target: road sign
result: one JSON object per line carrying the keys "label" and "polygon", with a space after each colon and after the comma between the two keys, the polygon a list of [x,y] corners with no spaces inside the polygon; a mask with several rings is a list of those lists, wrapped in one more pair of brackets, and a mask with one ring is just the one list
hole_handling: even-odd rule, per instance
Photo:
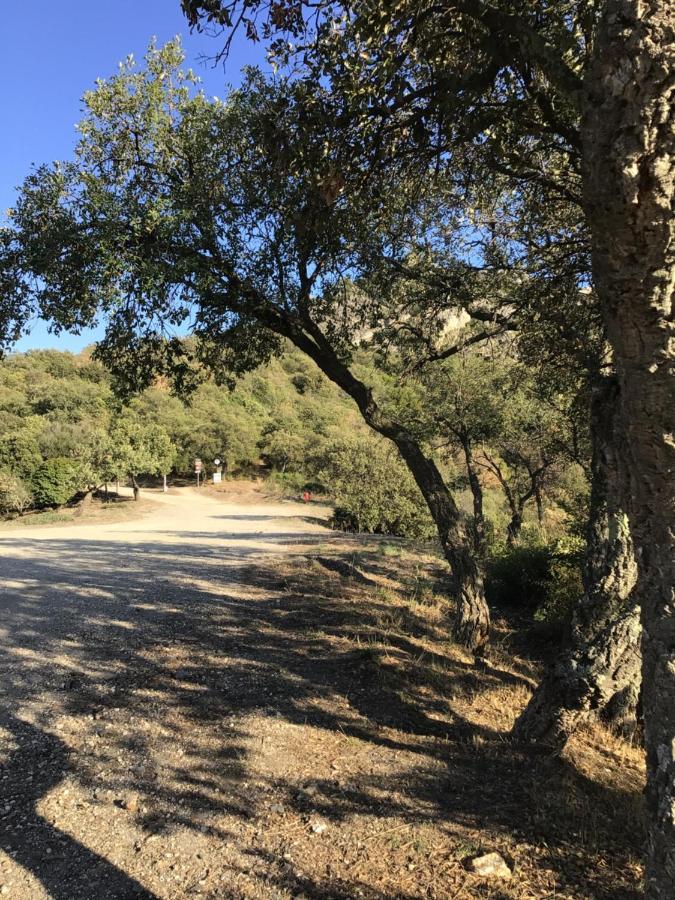
{"label": "road sign", "polygon": [[196,457],[194,463],[195,469],[195,473],[199,474],[202,470],[202,463],[201,459],[197,458]]}

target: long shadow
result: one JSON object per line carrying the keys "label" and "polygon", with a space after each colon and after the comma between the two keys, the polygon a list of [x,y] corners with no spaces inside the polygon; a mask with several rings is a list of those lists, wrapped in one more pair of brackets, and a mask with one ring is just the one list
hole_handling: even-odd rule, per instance
{"label": "long shadow", "polygon": [[8,731],[18,746],[2,766],[4,813],[0,818],[0,847],[40,880],[52,900],[73,900],[92,897],[92,884],[97,898],[114,898],[120,900],[153,900],[156,896],[120,869],[44,819],[36,810],[37,804],[72,768],[67,748],[57,737],[7,713],[0,713],[0,726]]}
{"label": "long shadow", "polygon": [[[0,599],[0,614],[7,629],[0,639],[0,669],[12,704],[49,694],[57,712],[83,717],[104,734],[91,759],[77,760],[75,774],[83,784],[93,785],[98,755],[126,752],[130,760],[114,769],[107,766],[107,785],[116,793],[135,790],[147,798],[147,811],[138,814],[138,826],[157,834],[181,827],[202,831],[208,818],[226,815],[245,822],[257,815],[256,799],[249,785],[246,745],[235,720],[254,712],[352,737],[378,748],[410,754],[417,762],[403,773],[360,775],[348,789],[321,779],[311,806],[334,822],[365,814],[381,817],[410,816],[442,826],[453,823],[510,835],[551,848],[545,862],[556,874],[559,886],[574,896],[585,896],[588,874],[576,868],[565,848],[574,845],[579,813],[597,808],[609,813],[593,824],[595,844],[616,867],[627,864],[640,850],[631,797],[588,781],[566,760],[549,760],[508,745],[496,730],[470,723],[450,708],[446,699],[456,694],[473,696],[490,687],[520,685],[524,680],[489,663],[479,677],[463,662],[441,655],[438,626],[408,611],[405,635],[389,633],[379,624],[392,610],[376,593],[364,598],[347,578],[332,589],[325,579],[281,576],[264,551],[241,545],[226,553],[215,546],[144,541],[125,545],[105,540],[63,540],[55,536],[49,540],[4,542],[0,576],[8,584]],[[190,731],[190,763],[170,757],[160,776],[149,770],[149,749],[140,738],[141,726],[127,736],[118,721],[127,712],[144,723],[160,722],[170,744],[185,740],[181,729]],[[47,732],[21,740],[44,741],[44,755],[56,762],[36,779],[25,813],[36,820],[35,804],[68,766],[64,744]],[[359,885],[298,878],[291,871],[279,876],[279,885],[293,886],[312,897],[347,897],[351,888],[378,897]],[[288,808],[305,815],[310,805],[292,781],[269,777],[268,786],[283,794]],[[49,878],[50,865],[15,844],[16,860],[42,878]],[[594,897],[617,897],[607,869],[594,873]],[[107,884],[106,862],[91,854],[89,883]],[[57,840],[53,827],[36,821],[32,847]],[[437,651],[420,654],[414,635],[433,637]],[[285,532],[264,535],[266,543],[287,542]],[[68,837],[68,857],[79,861],[77,842]],[[17,751],[11,770],[28,764]],[[9,728],[19,734],[23,725],[9,716]],[[53,894],[60,900],[83,895],[72,893]],[[391,657],[415,662],[390,666]],[[132,878],[118,890],[136,889]],[[203,748],[195,738],[210,735]],[[324,538],[309,534],[307,544]]]}

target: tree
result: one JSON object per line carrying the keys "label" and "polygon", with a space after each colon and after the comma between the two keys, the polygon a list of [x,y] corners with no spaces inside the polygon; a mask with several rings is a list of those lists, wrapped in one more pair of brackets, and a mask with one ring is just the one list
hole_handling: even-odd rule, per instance
{"label": "tree", "polygon": [[112,480],[129,476],[132,481],[135,501],[139,499],[140,491],[137,479],[141,474],[164,475],[170,471],[175,453],[169,437],[164,429],[157,425],[146,425],[130,417],[125,417],[115,422],[111,430],[108,456],[105,462],[106,477]]}
{"label": "tree", "polygon": [[360,532],[387,534],[406,537],[430,538],[434,531],[434,525],[420,492],[406,467],[388,442],[370,436],[366,439],[344,440],[330,443],[320,451],[315,461],[317,478],[321,481],[336,503],[334,520],[339,527]]}
{"label": "tree", "polygon": [[0,515],[6,516],[23,512],[30,507],[33,501],[31,493],[23,481],[9,472],[0,470]]}
{"label": "tree", "polygon": [[[671,0],[605,0],[601,3],[458,0],[449,4],[402,2],[391,9],[372,4],[232,2],[183,0],[183,7],[193,25],[207,23],[229,30],[239,20],[252,36],[272,37],[271,48],[278,58],[288,53],[288,42],[276,39],[290,32],[314,69],[329,78],[364,111],[363,135],[394,131],[404,149],[412,139],[414,159],[437,147],[468,148],[490,171],[501,173],[520,190],[534,185],[542,197],[565,196],[575,207],[592,256],[593,282],[615,358],[626,443],[626,463],[633,489],[623,500],[640,560],[637,593],[642,605],[646,741],[649,773],[649,835],[647,891],[651,897],[667,897],[675,879],[675,755],[673,751],[675,676],[671,662],[675,623],[672,614],[673,558],[672,504],[673,490],[672,364],[673,348],[670,326],[673,292],[673,162],[675,135],[671,119],[675,16]],[[310,42],[306,40],[308,22],[318,27]]]}
{"label": "tree", "polygon": [[628,509],[633,540],[639,549],[637,594],[642,608],[643,701],[648,770],[647,803],[649,808],[647,894],[653,897],[667,897],[675,880],[675,673],[672,656],[675,645],[675,533],[672,526],[675,509],[675,445],[673,441],[673,368],[672,311],[675,289],[675,129],[672,118],[675,57],[675,10],[670,2],[618,2],[606,5],[586,83],[582,137],[586,207],[594,245],[594,278],[616,357],[626,438],[626,462],[632,490]]}
{"label": "tree", "polygon": [[502,410],[499,425],[491,439],[483,444],[478,463],[492,474],[501,486],[510,511],[511,517],[507,530],[507,540],[511,545],[517,541],[522,527],[527,503],[535,502],[539,524],[543,526],[543,495],[558,473],[563,462],[566,424],[564,417],[556,406],[538,390],[537,379],[522,363],[510,365],[501,383]]}
{"label": "tree", "polygon": [[36,468],[31,479],[33,501],[37,507],[57,507],[65,505],[72,498],[82,485],[82,475],[76,463],[68,458],[56,457],[44,462]]}
{"label": "tree", "polygon": [[419,229],[420,217],[409,213],[414,196],[404,191],[374,203],[373,191],[347,193],[334,173],[331,147],[339,145],[334,115],[313,87],[298,81],[267,83],[256,73],[224,103],[190,92],[190,76],[179,73],[182,55],[176,43],[148,52],[146,72],[137,71],[131,62],[84,98],[89,113],[80,126],[82,137],[74,163],[42,168],[28,178],[13,214],[14,229],[4,269],[24,272],[15,290],[37,305],[43,315],[64,326],[104,313],[109,326],[96,354],[110,364],[121,383],[147,384],[159,373],[190,377],[189,349],[179,339],[165,337],[164,330],[185,320],[190,308],[198,308],[196,332],[201,339],[200,357],[217,371],[244,372],[278,350],[284,337],[309,356],[325,375],[353,399],[369,427],[395,443],[427,503],[452,572],[458,611],[454,629],[459,641],[477,652],[488,642],[489,620],[481,568],[474,556],[467,523],[433,461],[411,433],[384,413],[368,384],[356,377],[348,362],[367,311],[345,303],[345,273],[359,270],[361,246],[372,245],[369,235],[384,235],[382,219],[387,216],[398,236],[385,238],[390,256],[406,254],[406,237]]}

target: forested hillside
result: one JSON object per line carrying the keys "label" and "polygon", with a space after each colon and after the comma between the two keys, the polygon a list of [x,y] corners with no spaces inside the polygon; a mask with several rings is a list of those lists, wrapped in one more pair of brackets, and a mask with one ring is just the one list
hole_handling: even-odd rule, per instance
{"label": "forested hillside", "polygon": [[[264,469],[290,475],[301,471],[304,463],[322,445],[346,433],[364,432],[349,402],[299,354],[292,351],[242,379],[232,391],[206,379],[187,400],[176,397],[160,382],[125,404],[114,395],[109,374],[87,351],[78,355],[50,350],[38,350],[11,356],[0,365],[0,464],[4,479],[13,478],[17,505],[14,511],[9,496],[5,500],[4,512],[19,511],[18,497],[23,497],[22,505],[60,505],[84,487],[97,488],[105,482],[136,476],[170,474],[188,477],[194,470],[194,458],[201,458],[208,473],[217,457],[223,461],[226,474],[257,473]],[[47,471],[59,474],[63,489],[43,498],[38,487]]]}

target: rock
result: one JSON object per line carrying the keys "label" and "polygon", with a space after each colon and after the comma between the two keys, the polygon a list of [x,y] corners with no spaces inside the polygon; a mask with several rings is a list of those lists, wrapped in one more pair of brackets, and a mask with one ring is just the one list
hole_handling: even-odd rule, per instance
{"label": "rock", "polygon": [[311,825],[311,829],[313,833],[318,834],[322,834],[327,830],[328,826],[326,822],[320,820],[316,820]]}
{"label": "rock", "polygon": [[270,811],[275,814],[283,814],[285,810],[283,804],[275,803],[270,806]]}
{"label": "rock", "polygon": [[470,870],[481,877],[510,879],[512,875],[511,870],[501,855],[496,852],[492,852],[472,859],[469,866]]}

